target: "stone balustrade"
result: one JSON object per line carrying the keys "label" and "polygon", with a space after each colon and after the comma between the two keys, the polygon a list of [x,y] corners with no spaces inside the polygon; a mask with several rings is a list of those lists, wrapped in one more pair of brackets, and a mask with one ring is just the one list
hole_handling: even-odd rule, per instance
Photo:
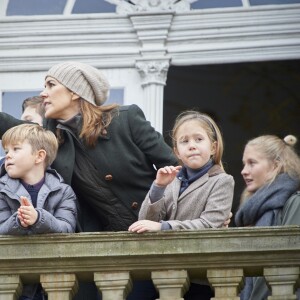
{"label": "stone balustrade", "polygon": [[212,229],[197,231],[177,231],[137,234],[125,232],[111,233],[49,234],[24,237],[0,236],[0,300],[15,300],[20,294],[23,284],[41,282],[50,300],[70,300],[76,294],[79,281],[94,282],[102,294],[103,300],[124,300],[132,287],[132,282],[136,279],[152,279],[159,292],[159,300],[172,300],[183,299],[183,295],[192,280],[208,280],[215,291],[214,300],[239,300],[239,292],[243,285],[245,276],[265,276],[273,294],[267,300],[296,300],[295,288],[299,286],[300,248],[300,226],[280,227]]}

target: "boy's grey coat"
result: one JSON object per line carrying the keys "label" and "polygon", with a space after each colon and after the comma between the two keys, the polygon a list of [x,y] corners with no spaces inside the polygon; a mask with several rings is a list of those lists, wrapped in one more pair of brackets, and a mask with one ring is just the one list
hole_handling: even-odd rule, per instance
{"label": "boy's grey coat", "polygon": [[20,206],[20,196],[25,196],[31,201],[30,196],[19,180],[10,178],[7,174],[1,174],[0,183],[0,234],[21,235],[27,235],[45,233],[70,233],[75,231],[77,210],[76,209],[76,198],[75,194],[70,186],[64,183],[62,178],[55,170],[47,169],[45,176],[45,181],[38,194],[36,211],[37,210],[39,214],[37,222],[33,225],[26,228],[22,227],[17,217],[17,211]]}
{"label": "boy's grey coat", "polygon": [[172,183],[167,186],[163,198],[152,204],[151,204],[148,193],[145,199],[139,214],[139,219],[146,219],[159,222],[160,220],[166,221],[170,224],[173,230],[180,229],[193,229],[214,228],[223,227],[224,221],[228,219],[232,204],[234,188],[234,181],[232,176],[223,172],[219,166],[215,165],[204,175],[193,183],[178,197],[181,183],[177,176]]}

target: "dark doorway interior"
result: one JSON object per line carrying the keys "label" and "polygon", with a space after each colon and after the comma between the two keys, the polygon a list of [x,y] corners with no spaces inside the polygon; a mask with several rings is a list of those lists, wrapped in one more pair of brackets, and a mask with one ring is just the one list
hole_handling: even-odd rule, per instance
{"label": "dark doorway interior", "polygon": [[172,66],[169,71],[167,82],[164,92],[164,137],[171,144],[169,133],[172,128],[175,118],[180,112],[189,109],[196,109],[209,114],[216,120],[222,131],[225,144],[225,149],[223,160],[227,172],[234,176],[236,182],[233,212],[237,210],[240,195],[244,187],[244,183],[240,174],[242,167],[242,156],[243,148],[247,140],[262,134],[275,134],[282,138],[288,134],[293,134],[298,138],[297,149],[300,149],[300,60],[291,60],[287,61],[278,61],[213,65],[188,66],[180,67]]}

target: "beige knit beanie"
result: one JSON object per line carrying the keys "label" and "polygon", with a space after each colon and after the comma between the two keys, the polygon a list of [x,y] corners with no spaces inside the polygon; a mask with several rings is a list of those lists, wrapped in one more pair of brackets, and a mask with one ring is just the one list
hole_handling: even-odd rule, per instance
{"label": "beige knit beanie", "polygon": [[75,93],[83,99],[89,102],[94,105],[99,106],[103,104],[106,100],[108,96],[110,86],[107,80],[103,74],[97,69],[89,65],[78,62],[70,61],[58,64],[51,67],[46,76],[46,79],[48,76],[54,78],[70,90]]}

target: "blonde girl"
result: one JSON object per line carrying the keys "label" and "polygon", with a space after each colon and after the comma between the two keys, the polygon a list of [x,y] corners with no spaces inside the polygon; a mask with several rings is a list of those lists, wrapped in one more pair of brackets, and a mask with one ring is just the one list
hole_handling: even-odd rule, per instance
{"label": "blonde girl", "polygon": [[[243,161],[244,167],[241,173],[246,184],[246,188],[242,195],[242,204],[235,217],[235,222],[237,226],[265,226],[288,225],[300,225],[300,194],[299,190],[300,178],[300,159],[295,150],[294,146],[297,141],[296,137],[292,135],[287,136],[283,140],[276,136],[272,135],[264,135],[251,140],[246,144],[243,155]],[[263,277],[257,277],[253,278],[247,278],[245,287],[241,295],[241,300],[265,300],[270,293]]]}

